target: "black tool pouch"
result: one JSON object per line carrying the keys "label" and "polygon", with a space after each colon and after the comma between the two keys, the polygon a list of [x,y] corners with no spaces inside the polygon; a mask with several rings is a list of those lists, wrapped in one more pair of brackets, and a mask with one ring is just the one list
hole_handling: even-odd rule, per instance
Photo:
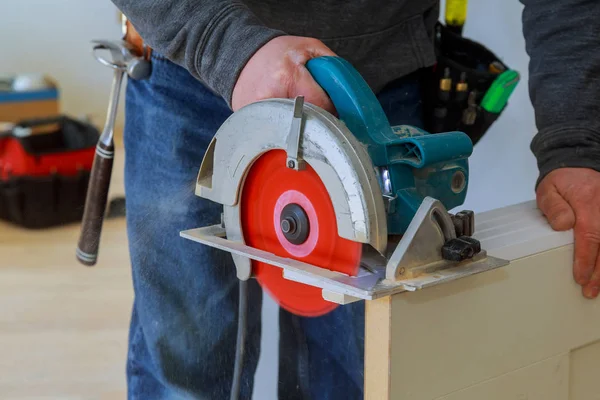
{"label": "black tool pouch", "polygon": [[73,176],[65,176],[57,174],[53,174],[46,176],[28,176],[14,177],[0,181],[0,219],[4,220],[25,228],[34,229],[47,228],[80,221],[83,213],[83,207],[89,179],[89,171],[83,170]]}
{"label": "black tool pouch", "polygon": [[[439,22],[436,27],[435,45],[437,64],[424,73],[423,88],[425,127],[429,132],[434,133],[453,131],[461,131],[467,134],[475,144],[480,140],[502,113],[504,109],[498,113],[488,112],[480,106],[481,100],[499,74],[489,71],[489,65],[495,63],[505,70],[510,69],[496,55],[483,45],[453,32]],[[452,81],[452,87],[447,101],[440,100],[440,81],[448,70]],[[475,115],[473,123],[465,123],[464,113],[469,108],[468,99],[471,92],[475,104],[470,111]],[[461,76],[465,78],[468,88],[466,98],[462,92],[462,99],[456,91],[456,83],[461,80]]]}
{"label": "black tool pouch", "polygon": [[[81,220],[95,148],[99,135],[98,130],[91,125],[62,116],[50,119],[21,121],[14,129],[0,133],[0,219],[25,228],[46,228],[74,222]],[[34,133],[23,135],[18,132],[24,129],[32,129]],[[34,131],[42,128],[43,132]]]}

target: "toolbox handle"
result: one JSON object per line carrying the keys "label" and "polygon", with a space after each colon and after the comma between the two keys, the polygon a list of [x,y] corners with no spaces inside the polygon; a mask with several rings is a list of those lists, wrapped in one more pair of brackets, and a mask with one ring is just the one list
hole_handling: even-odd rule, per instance
{"label": "toolbox handle", "polygon": [[359,141],[365,144],[385,144],[393,134],[390,124],[381,106],[374,93],[360,74],[348,61],[336,56],[323,56],[309,60],[306,65],[313,78],[324,90],[330,98],[340,118]]}

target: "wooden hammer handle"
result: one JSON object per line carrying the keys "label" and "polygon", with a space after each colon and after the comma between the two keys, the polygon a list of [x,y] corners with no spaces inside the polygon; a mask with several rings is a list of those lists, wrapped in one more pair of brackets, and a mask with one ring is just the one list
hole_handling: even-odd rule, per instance
{"label": "wooden hammer handle", "polygon": [[108,145],[99,142],[97,146],[88,186],[80,236],[76,252],[77,259],[83,264],[87,266],[92,266],[96,264],[102,227],[106,208],[114,158],[114,146],[112,142]]}

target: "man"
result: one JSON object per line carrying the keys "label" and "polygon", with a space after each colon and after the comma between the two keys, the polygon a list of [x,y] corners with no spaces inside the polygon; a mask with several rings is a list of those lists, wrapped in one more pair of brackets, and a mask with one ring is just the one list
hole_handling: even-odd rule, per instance
{"label": "man", "polygon": [[[418,71],[435,63],[431,35],[439,14],[438,0],[339,1],[335,0],[286,1],[282,0],[113,0],[152,49],[152,75],[148,81],[130,81],[127,88],[125,145],[127,149],[126,172],[128,226],[136,297],[132,313],[128,367],[129,398],[177,398],[226,399],[229,395],[234,354],[237,311],[237,281],[229,254],[179,239],[178,231],[219,221],[220,206],[195,197],[192,192],[197,170],[209,141],[223,121],[235,110],[255,101],[275,97],[292,98],[302,93],[307,101],[333,112],[329,99],[303,66],[312,57],[337,54],[351,62],[375,91],[391,123],[422,126]],[[574,229],[577,244],[573,275],[586,297],[595,298],[600,290],[600,126],[597,115],[600,109],[600,3],[594,0],[522,0],[525,6],[523,17],[527,49],[531,57],[530,90],[539,132],[531,145],[541,169],[536,199],[555,230]],[[341,307],[322,318],[299,318],[281,310],[279,393],[281,399],[362,399],[363,303]],[[248,339],[241,398],[250,398],[259,349],[261,291],[253,281],[249,291]]]}

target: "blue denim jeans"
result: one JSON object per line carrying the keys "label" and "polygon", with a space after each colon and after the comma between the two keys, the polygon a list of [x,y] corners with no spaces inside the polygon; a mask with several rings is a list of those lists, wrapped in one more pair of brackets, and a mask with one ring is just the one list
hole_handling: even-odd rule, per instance
{"label": "blue denim jeans", "polygon": [[[186,70],[159,56],[153,56],[152,76],[146,81],[131,81],[127,83],[125,137],[126,159],[125,173],[127,204],[127,223],[135,296],[130,325],[127,373],[129,399],[228,399],[232,379],[237,326],[238,292],[234,265],[228,253],[180,238],[179,231],[220,222],[221,206],[193,195],[196,176],[205,151],[213,135],[231,112],[225,102],[192,77]],[[278,376],[280,399],[348,400],[363,399],[364,304],[360,302],[338,308],[328,315],[316,318],[301,318],[280,310],[280,358]],[[392,124],[409,124],[421,126],[420,86],[416,77],[405,77],[379,93],[379,98]],[[254,280],[249,284],[249,308],[246,350],[241,398],[250,400],[260,348],[262,291]]]}

